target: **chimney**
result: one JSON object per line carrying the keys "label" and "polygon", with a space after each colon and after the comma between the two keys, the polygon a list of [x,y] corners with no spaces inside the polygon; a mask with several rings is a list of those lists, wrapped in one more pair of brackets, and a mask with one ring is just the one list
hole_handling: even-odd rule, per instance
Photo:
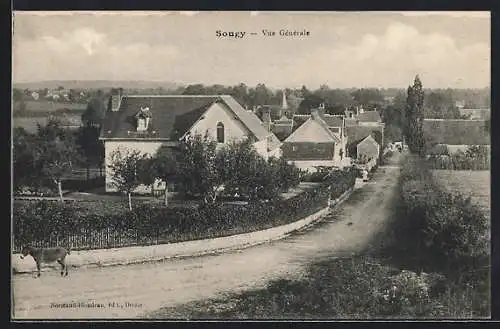
{"label": "chimney", "polygon": [[319,113],[319,109],[318,108],[314,108],[309,112],[311,112],[311,116],[314,120],[318,119],[320,115]]}
{"label": "chimney", "polygon": [[325,107],[324,103],[320,103],[318,108],[317,109],[317,113],[321,116],[323,116],[325,113]]}
{"label": "chimney", "polygon": [[111,111],[118,111],[120,107],[122,98],[123,96],[123,89],[121,88],[117,89],[113,89],[111,92]]}

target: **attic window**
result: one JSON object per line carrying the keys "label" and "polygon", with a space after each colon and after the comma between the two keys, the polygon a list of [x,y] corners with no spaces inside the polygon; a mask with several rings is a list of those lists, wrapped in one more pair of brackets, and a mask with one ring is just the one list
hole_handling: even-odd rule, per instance
{"label": "attic window", "polygon": [[147,131],[151,120],[151,112],[149,108],[150,107],[141,107],[137,114],[136,113],[137,127],[136,125],[137,131]]}
{"label": "attic window", "polygon": [[137,131],[145,131],[147,128],[146,124],[146,120],[143,118],[138,118],[137,123]]}

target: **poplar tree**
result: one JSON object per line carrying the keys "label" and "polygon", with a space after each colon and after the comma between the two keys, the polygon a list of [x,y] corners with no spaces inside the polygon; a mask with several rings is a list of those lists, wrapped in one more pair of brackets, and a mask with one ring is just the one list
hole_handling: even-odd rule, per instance
{"label": "poplar tree", "polygon": [[422,84],[418,75],[415,78],[413,85],[408,87],[406,104],[404,133],[406,138],[406,142],[409,148],[410,152],[422,155],[424,151],[425,141],[423,134],[424,101],[424,94]]}

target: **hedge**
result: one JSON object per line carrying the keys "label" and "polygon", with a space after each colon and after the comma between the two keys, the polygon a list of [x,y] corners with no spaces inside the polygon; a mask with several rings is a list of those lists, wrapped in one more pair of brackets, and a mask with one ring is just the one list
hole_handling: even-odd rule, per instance
{"label": "hedge", "polygon": [[[85,202],[71,202],[61,203],[47,200],[15,204],[13,213],[15,250],[28,243],[49,246],[60,244],[71,244],[73,249],[91,249],[129,245],[162,243],[214,237],[254,231],[292,222],[309,215],[327,206],[329,197],[334,200],[355,185],[355,170],[349,169],[332,173],[327,180],[314,189],[307,190],[291,198],[284,200],[250,203],[246,205],[232,205],[220,203],[196,208],[175,207],[167,208],[160,205],[144,203],[137,206],[131,212],[122,208],[114,211],[99,212],[94,209],[84,206]],[[99,239],[88,242],[90,238],[82,239],[82,235],[86,237],[99,235]]]}
{"label": "hedge", "polygon": [[401,242],[405,244],[407,250],[434,268],[439,267],[444,267],[448,269],[458,266],[463,266],[481,259],[488,255],[488,248],[487,231],[489,227],[487,219],[478,205],[472,203],[470,198],[466,198],[459,194],[447,192],[433,180],[432,175],[424,160],[416,156],[410,156],[403,165],[400,178],[401,212],[401,222],[398,228],[398,236]]}

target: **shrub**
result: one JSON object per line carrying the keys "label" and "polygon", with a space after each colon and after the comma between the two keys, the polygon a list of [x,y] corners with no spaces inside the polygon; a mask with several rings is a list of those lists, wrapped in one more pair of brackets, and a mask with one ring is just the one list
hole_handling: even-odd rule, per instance
{"label": "shrub", "polygon": [[398,234],[406,244],[407,249],[411,251],[434,266],[444,266],[449,268],[467,263],[474,259],[481,258],[488,253],[486,234],[488,227],[488,221],[478,206],[472,203],[470,199],[457,194],[453,194],[442,190],[433,180],[431,174],[423,160],[412,156],[404,163],[400,181],[400,189],[403,206],[403,216],[404,220],[398,228]]}
{"label": "shrub", "polygon": [[55,239],[67,239],[69,235],[77,235],[83,232],[101,232],[109,228],[114,235],[131,235],[137,239],[136,241],[157,240],[159,236],[167,236],[172,239],[203,238],[227,235],[261,229],[292,222],[309,215],[327,206],[329,197],[335,199],[354,185],[354,171],[350,169],[331,173],[328,180],[314,189],[307,190],[286,200],[256,201],[243,206],[218,203],[208,205],[204,204],[198,208],[174,207],[168,208],[148,203],[139,204],[130,212],[123,203],[106,201],[98,202],[67,202],[63,203],[52,201],[16,202],[13,215],[14,225],[14,239],[17,249],[26,242],[43,241],[53,245]]}

